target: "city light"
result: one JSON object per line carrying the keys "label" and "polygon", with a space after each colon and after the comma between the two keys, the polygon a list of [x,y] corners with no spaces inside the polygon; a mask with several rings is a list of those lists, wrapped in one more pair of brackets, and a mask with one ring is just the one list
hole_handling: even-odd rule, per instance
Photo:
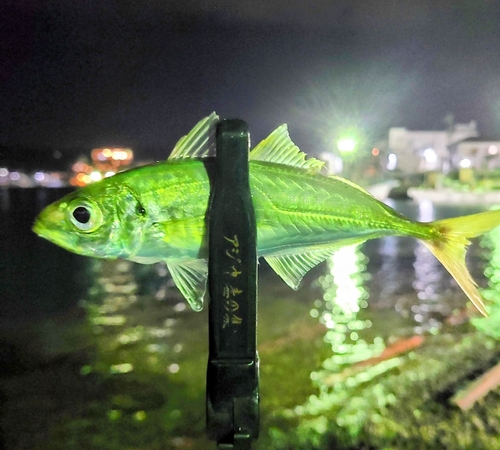
{"label": "city light", "polygon": [[116,166],[124,164],[128,164],[132,161],[133,157],[133,151],[129,148],[97,148],[92,150],[91,155],[92,160],[97,164],[104,163]]}
{"label": "city light", "polygon": [[466,158],[465,158],[460,161],[460,167],[463,168],[470,168],[472,164],[470,159]]}
{"label": "city light", "polygon": [[340,153],[349,153],[355,150],[356,144],[354,140],[350,138],[343,138],[337,141],[337,147]]}
{"label": "city light", "polygon": [[42,172],[36,172],[34,176],[34,179],[38,182],[40,182],[44,180],[45,176],[46,175]]}
{"label": "city light", "polygon": [[94,171],[90,174],[90,178],[92,182],[100,181],[102,178],[102,176],[100,172]]}
{"label": "city light", "polygon": [[321,160],[325,161],[326,163],[326,167],[329,173],[332,174],[337,174],[342,172],[343,166],[342,159],[338,156],[331,152],[322,152],[320,155]]}
{"label": "city light", "polygon": [[393,153],[392,153],[388,155],[388,161],[386,166],[387,170],[391,171],[396,169],[397,163],[397,156]]}
{"label": "city light", "polygon": [[74,186],[84,186],[90,183],[102,180],[104,178],[112,176],[126,167],[130,165],[133,159],[133,151],[129,148],[107,148],[96,148],[91,151],[91,158],[92,162],[88,164],[83,161],[78,161],[73,164],[72,169],[74,174],[70,180],[70,184]]}
{"label": "city light", "polygon": [[435,151],[431,148],[428,148],[423,151],[423,155],[427,163],[433,163],[437,161],[437,155]]}

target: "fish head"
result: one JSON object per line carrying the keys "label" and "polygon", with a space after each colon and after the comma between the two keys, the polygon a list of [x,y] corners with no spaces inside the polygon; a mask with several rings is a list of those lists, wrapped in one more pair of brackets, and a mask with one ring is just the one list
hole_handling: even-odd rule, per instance
{"label": "fish head", "polygon": [[65,249],[81,255],[105,258],[127,258],[136,253],[141,244],[143,228],[145,224],[144,215],[144,209],[131,189],[122,183],[111,182],[113,176],[71,193],[46,207],[35,220],[33,231],[40,236]]}

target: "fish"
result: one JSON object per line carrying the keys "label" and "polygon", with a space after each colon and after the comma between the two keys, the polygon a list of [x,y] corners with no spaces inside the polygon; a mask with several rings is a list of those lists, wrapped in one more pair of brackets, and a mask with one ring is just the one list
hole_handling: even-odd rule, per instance
{"label": "fish", "polygon": [[[283,123],[249,152],[249,181],[257,228],[257,252],[291,288],[297,289],[304,274],[336,252],[339,248],[387,236],[411,236],[422,242],[447,270],[479,311],[487,316],[487,309],[465,263],[466,250],[471,238],[479,236],[500,225],[500,209],[432,222],[420,222],[411,220],[375,198],[364,189],[351,181],[325,172],[323,162],[302,152],[290,138],[287,125]],[[209,212],[210,183],[209,172],[215,163],[215,131],[220,118],[213,112],[178,141],[167,160],[121,172],[75,191],[44,208],[34,221],[33,232],[65,249],[80,255],[112,259],[120,258],[145,264],[164,261],[174,282],[193,309],[202,310],[208,272],[207,219]]]}

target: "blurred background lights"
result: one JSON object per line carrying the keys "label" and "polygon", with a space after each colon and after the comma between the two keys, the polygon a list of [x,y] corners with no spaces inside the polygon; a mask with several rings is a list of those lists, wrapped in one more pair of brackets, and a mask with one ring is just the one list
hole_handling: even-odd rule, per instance
{"label": "blurred background lights", "polygon": [[427,163],[433,163],[437,161],[437,155],[433,148],[428,148],[423,151],[423,155]]}
{"label": "blurred background lights", "polygon": [[472,163],[471,164],[471,160],[467,158],[465,158],[460,161],[460,167],[463,168],[470,168]]}
{"label": "blurred background lights", "polygon": [[171,373],[176,373],[180,370],[180,366],[178,364],[174,363],[168,366],[168,371]]}
{"label": "blurred background lights", "polygon": [[355,141],[351,138],[342,138],[337,141],[337,147],[340,153],[349,153],[355,150],[356,145]]}
{"label": "blurred background lights", "polygon": [[98,181],[102,179],[102,176],[100,172],[95,171],[91,173],[90,176],[91,181],[96,182],[94,181]]}
{"label": "blurred background lights", "polygon": [[392,153],[388,155],[388,159],[386,167],[389,171],[395,170],[397,166],[397,156],[393,153]]}

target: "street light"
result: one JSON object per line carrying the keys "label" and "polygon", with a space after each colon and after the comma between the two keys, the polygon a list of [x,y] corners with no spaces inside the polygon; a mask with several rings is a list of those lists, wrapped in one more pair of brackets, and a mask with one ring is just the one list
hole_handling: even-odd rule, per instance
{"label": "street light", "polygon": [[337,141],[337,147],[340,153],[349,153],[353,152],[356,146],[356,142],[351,138],[342,138]]}

